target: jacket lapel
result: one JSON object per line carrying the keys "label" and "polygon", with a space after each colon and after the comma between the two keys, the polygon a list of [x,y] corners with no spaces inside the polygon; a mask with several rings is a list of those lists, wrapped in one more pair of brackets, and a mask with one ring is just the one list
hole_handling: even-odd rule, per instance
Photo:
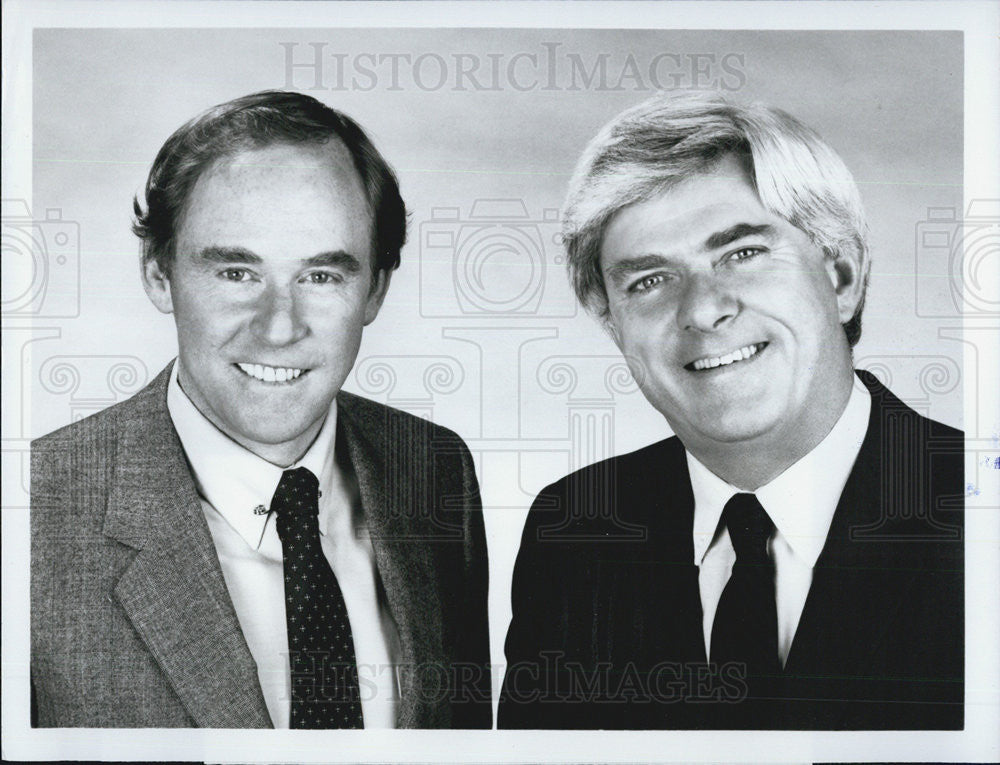
{"label": "jacket lapel", "polygon": [[438,528],[427,520],[433,508],[428,505],[427,484],[417,471],[432,469],[422,433],[395,433],[389,438],[390,411],[381,407],[373,408],[348,393],[338,395],[338,447],[349,459],[357,478],[365,521],[369,532],[381,583],[399,635],[401,653],[398,670],[401,696],[396,721],[399,728],[449,727],[447,682],[451,668],[442,640],[441,602],[433,546],[427,536]]}
{"label": "jacket lapel", "polygon": [[604,629],[611,631],[598,653],[599,660],[608,659],[623,666],[637,660],[651,665],[660,662],[705,662],[698,570],[694,564],[693,535],[694,500],[683,447],[677,438],[672,438],[651,447],[638,464],[623,468],[612,480],[617,487],[616,509],[626,527],[642,529],[642,537],[634,542],[598,542],[602,562],[597,588],[597,600],[592,608],[595,621],[594,635],[600,638]]}
{"label": "jacket lapel", "polygon": [[650,534],[660,541],[652,548],[662,551],[665,570],[673,572],[672,576],[659,578],[658,586],[664,594],[656,600],[664,605],[659,609],[663,634],[670,636],[670,656],[677,662],[706,662],[699,582],[699,569],[694,562],[693,524],[694,520],[694,496],[687,465],[686,453],[679,439],[671,438],[665,444],[667,454],[650,467],[649,476],[662,476],[662,483],[656,491],[661,505],[650,519]]}
{"label": "jacket lapel", "polygon": [[238,623],[184,453],[166,408],[166,389],[170,371],[168,366],[153,383],[135,397],[121,424],[116,471],[105,517],[104,533],[138,552],[117,583],[113,593],[198,727],[271,727],[271,723],[257,677],[256,666]]}
{"label": "jacket lapel", "polygon": [[891,637],[892,627],[920,568],[909,561],[909,546],[876,538],[864,539],[864,530],[873,528],[899,511],[891,503],[899,494],[886,491],[884,484],[893,474],[886,436],[888,410],[903,411],[906,407],[869,376],[863,378],[872,393],[872,407],[866,436],[839,501],[823,550],[814,568],[813,580],[785,667],[786,676],[818,687],[825,684],[836,694],[836,681],[862,683],[884,671],[873,663],[880,646]]}

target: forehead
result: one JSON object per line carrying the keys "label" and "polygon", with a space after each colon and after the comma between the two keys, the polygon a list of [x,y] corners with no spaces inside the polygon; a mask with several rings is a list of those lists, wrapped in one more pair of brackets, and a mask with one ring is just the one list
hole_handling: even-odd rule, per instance
{"label": "forehead", "polygon": [[323,145],[300,145],[280,144],[239,152],[216,161],[201,174],[190,193],[178,232],[178,243],[193,245],[239,245],[264,254],[280,242],[285,251],[294,248],[295,241],[321,239],[305,246],[327,250],[334,244],[349,251],[369,242],[371,219],[361,179],[346,148],[340,141],[332,140]]}
{"label": "forehead", "polygon": [[[783,222],[764,207],[741,163],[730,155],[707,170],[687,178],[650,199],[630,205],[614,215],[605,230],[601,244],[601,264],[623,257],[651,252],[667,255],[682,254],[702,245],[708,236],[738,223],[759,224],[768,223],[775,225]],[[664,252],[676,248],[678,253]]]}

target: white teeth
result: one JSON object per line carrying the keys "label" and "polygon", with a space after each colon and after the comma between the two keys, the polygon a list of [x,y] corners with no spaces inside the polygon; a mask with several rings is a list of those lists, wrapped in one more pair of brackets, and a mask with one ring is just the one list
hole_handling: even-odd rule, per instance
{"label": "white teeth", "polygon": [[266,382],[285,382],[296,379],[302,374],[303,370],[295,368],[277,368],[258,364],[242,363],[238,363],[237,366],[248,375],[258,380]]}
{"label": "white teeth", "polygon": [[696,360],[691,365],[694,370],[702,370],[731,364],[737,361],[744,360],[754,355],[760,350],[761,346],[756,344],[752,344],[717,357],[712,357]]}

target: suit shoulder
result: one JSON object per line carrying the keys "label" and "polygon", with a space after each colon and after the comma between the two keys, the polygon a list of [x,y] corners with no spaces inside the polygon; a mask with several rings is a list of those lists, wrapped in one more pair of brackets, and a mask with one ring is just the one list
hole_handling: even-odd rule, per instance
{"label": "suit shoulder", "polygon": [[127,399],[91,415],[83,419],[57,429],[32,441],[31,446],[33,452],[62,451],[73,445],[97,441],[106,441],[117,436],[122,429],[128,427],[129,423],[144,418],[151,412],[166,408],[166,390],[172,365],[168,365],[145,387]]}
{"label": "suit shoulder", "polygon": [[118,431],[122,411],[127,409],[130,399],[111,406],[80,420],[59,428],[31,441],[32,452],[62,451],[75,444],[81,444],[97,440],[104,440]]}
{"label": "suit shoulder", "polygon": [[651,467],[661,472],[678,468],[684,465],[684,448],[676,435],[628,453],[612,457],[586,466],[568,474],[544,488],[539,494],[563,494],[571,492],[573,488],[591,485],[593,480],[600,476],[614,475],[625,478],[650,471]]}
{"label": "suit shoulder", "polygon": [[453,430],[402,410],[346,391],[341,391],[338,395],[338,407],[347,415],[368,429],[409,433],[411,435],[422,434],[424,438],[435,444],[458,444],[465,448],[464,440]]}
{"label": "suit shoulder", "polygon": [[60,493],[69,486],[102,483],[112,471],[124,422],[128,420],[129,405],[133,399],[129,399],[31,441],[31,481],[33,505],[38,505],[42,498],[55,492]]}
{"label": "suit shoulder", "polygon": [[675,436],[631,452],[594,463],[571,473],[542,489],[537,496],[527,517],[522,535],[522,550],[545,538],[548,551],[558,547],[555,542],[565,542],[565,552],[575,556],[584,546],[592,552],[611,549],[608,545],[590,545],[594,541],[639,542],[647,536],[644,530],[670,522],[670,510],[677,497],[689,492],[683,446]]}
{"label": "suit shoulder", "polygon": [[30,466],[31,501],[33,522],[40,521],[44,514],[58,516],[69,510],[69,497],[86,496],[93,500],[104,495],[108,481],[113,474],[122,431],[123,413],[128,413],[127,400],[31,441]]}
{"label": "suit shoulder", "polygon": [[945,441],[964,442],[964,431],[930,418],[922,417],[922,419],[926,421],[928,430],[932,438]]}
{"label": "suit shoulder", "polygon": [[914,409],[880,381],[876,376],[866,370],[858,369],[854,372],[868,390],[872,400],[873,414],[879,414],[882,418],[904,415],[919,424],[918,432],[937,440],[961,442],[964,438],[964,431],[927,417]]}
{"label": "suit shoulder", "polygon": [[52,540],[58,540],[68,526],[76,530],[78,544],[91,544],[100,539],[100,524],[120,452],[120,440],[130,418],[133,399],[129,399],[54,431],[31,442],[30,471],[33,563],[52,559],[52,565],[59,565],[51,550],[61,549],[48,543]]}
{"label": "suit shoulder", "polygon": [[120,440],[134,429],[141,429],[151,416],[166,414],[166,389],[171,367],[169,365],[163,371],[141,390],[129,398],[76,422],[53,431],[31,442],[31,480],[32,506],[37,507],[58,505],[67,491],[86,492],[100,491],[113,473]]}

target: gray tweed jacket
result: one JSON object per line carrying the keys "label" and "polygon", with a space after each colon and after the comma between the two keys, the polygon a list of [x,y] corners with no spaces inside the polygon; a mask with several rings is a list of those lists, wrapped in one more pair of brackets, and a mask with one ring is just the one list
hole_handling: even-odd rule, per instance
{"label": "gray tweed jacket", "polygon": [[[271,727],[252,657],[231,602],[186,458],[165,406],[169,367],[132,399],[38,439],[31,446],[31,667],[33,724],[45,727]],[[479,491],[470,454],[457,434],[397,410],[342,392],[338,397],[338,448],[345,449],[355,469],[381,581],[401,638],[399,728],[479,728],[491,726],[487,598],[487,560]]]}

